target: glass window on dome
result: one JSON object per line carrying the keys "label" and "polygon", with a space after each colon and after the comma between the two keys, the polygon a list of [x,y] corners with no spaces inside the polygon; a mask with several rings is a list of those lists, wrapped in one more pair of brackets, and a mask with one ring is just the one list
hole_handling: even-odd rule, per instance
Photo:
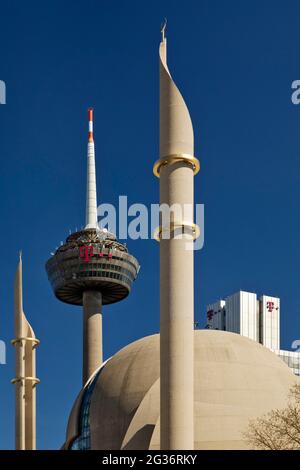
{"label": "glass window on dome", "polygon": [[90,427],[90,423],[89,419],[90,415],[90,407],[92,394],[101,370],[100,369],[87,387],[83,395],[80,408],[79,417],[78,430],[79,428],[79,436],[72,442],[70,446],[70,450],[90,450],[91,446]]}

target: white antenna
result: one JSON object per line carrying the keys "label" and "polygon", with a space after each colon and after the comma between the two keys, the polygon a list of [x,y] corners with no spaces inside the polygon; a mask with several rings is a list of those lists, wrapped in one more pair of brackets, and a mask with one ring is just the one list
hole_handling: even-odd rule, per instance
{"label": "white antenna", "polygon": [[87,179],[86,202],[86,222],[85,229],[90,228],[98,229],[97,216],[97,203],[96,180],[95,157],[95,151],[93,135],[93,109],[90,108],[88,111],[89,131],[88,138],[88,144],[87,167]]}

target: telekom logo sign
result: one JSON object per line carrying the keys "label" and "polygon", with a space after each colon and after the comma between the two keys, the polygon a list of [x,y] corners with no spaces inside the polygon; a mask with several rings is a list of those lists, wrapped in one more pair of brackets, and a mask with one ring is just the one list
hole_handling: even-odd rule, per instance
{"label": "telekom logo sign", "polygon": [[93,256],[93,246],[85,246],[85,245],[80,247],[80,256],[83,260],[85,262],[89,262],[91,257]]}
{"label": "telekom logo sign", "polygon": [[207,313],[207,318],[209,321],[212,320],[213,316],[214,316],[214,312],[213,310],[209,310]]}
{"label": "telekom logo sign", "polygon": [[[80,247],[79,254],[81,258],[82,258],[84,262],[88,263],[94,255],[95,254],[96,256],[96,253],[94,253],[93,246],[91,245],[88,246],[84,245]],[[103,257],[105,256],[104,253],[101,252],[97,254],[99,257]],[[112,258],[112,253],[108,253],[108,258]]]}
{"label": "telekom logo sign", "polygon": [[267,308],[268,312],[272,313],[272,311],[273,311],[275,307],[274,306],[274,302],[268,301],[267,304]]}

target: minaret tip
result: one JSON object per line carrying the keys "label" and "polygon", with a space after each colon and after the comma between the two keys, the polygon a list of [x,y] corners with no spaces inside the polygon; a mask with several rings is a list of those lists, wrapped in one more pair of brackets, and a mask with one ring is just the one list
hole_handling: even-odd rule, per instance
{"label": "minaret tip", "polygon": [[19,261],[22,261],[22,250],[20,250],[19,253]]}
{"label": "minaret tip", "polygon": [[165,17],[165,19],[161,26],[162,42],[165,40],[165,32],[167,24],[167,20]]}

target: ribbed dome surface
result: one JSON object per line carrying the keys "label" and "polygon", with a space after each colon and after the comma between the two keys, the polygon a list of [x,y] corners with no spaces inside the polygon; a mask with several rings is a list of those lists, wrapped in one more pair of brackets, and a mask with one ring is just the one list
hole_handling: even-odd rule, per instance
{"label": "ribbed dome surface", "polygon": [[[285,406],[289,388],[297,379],[286,365],[273,353],[259,344],[237,334],[211,330],[195,330],[195,449],[246,449],[247,445],[242,435],[250,418],[263,414],[271,409]],[[159,449],[159,335],[153,335],[139,340],[122,349],[104,364],[96,377],[90,403],[89,418],[91,449]],[[69,421],[66,446],[78,435],[78,425],[80,413],[80,405],[83,393],[81,391],[74,405]]]}

